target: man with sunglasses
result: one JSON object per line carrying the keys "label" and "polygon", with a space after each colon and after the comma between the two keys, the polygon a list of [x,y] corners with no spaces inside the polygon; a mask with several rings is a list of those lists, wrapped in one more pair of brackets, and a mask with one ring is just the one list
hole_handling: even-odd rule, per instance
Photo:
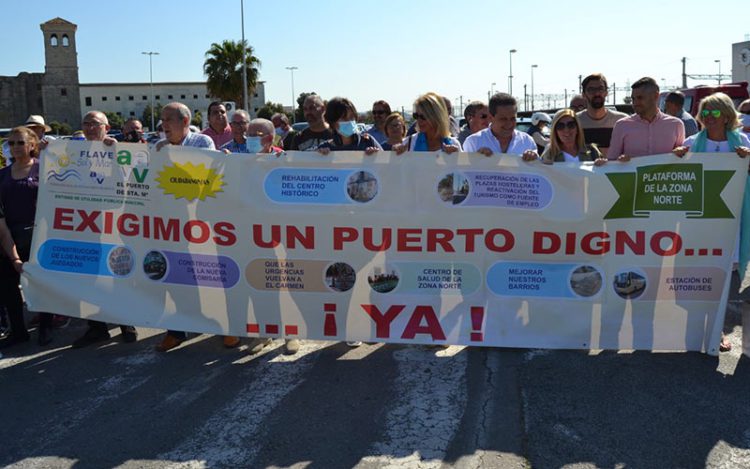
{"label": "man with sunglasses", "polygon": [[457,137],[462,146],[468,136],[487,128],[490,124],[490,118],[488,106],[486,104],[480,101],[471,101],[466,107],[464,111],[464,116],[466,123],[461,129]]}
{"label": "man with sunglasses", "polygon": [[675,90],[667,94],[665,99],[664,112],[669,115],[673,116],[682,120],[685,128],[685,136],[686,138],[697,133],[699,129],[696,120],[683,108],[685,97],[683,93]]}
{"label": "man with sunglasses", "polygon": [[366,132],[377,141],[381,145],[387,140],[387,136],[385,134],[385,121],[392,111],[390,106],[385,100],[380,100],[373,103],[372,112],[374,124]]}
{"label": "man with sunglasses", "polygon": [[577,113],[578,119],[584,131],[585,142],[596,144],[605,156],[608,152],[614,124],[628,115],[605,107],[605,102],[608,95],[608,86],[606,77],[602,74],[596,73],[588,76],[582,81],[583,96],[586,102],[586,109]]}
{"label": "man with sunglasses", "polygon": [[608,156],[610,160],[616,159],[623,162],[628,161],[633,157],[667,153],[682,145],[685,139],[685,128],[683,122],[679,119],[661,112],[658,107],[659,93],[659,86],[652,77],[643,77],[631,85],[631,97],[635,114],[620,120],[614,125]]}

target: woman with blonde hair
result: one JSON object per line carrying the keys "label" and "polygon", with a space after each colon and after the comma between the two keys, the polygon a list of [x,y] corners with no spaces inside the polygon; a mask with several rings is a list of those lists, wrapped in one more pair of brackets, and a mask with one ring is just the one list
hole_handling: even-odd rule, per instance
{"label": "woman with blonde hair", "polygon": [[741,125],[732,101],[725,93],[717,92],[702,99],[699,105],[697,119],[703,128],[700,132],[687,138],[681,146],[676,148],[672,151],[676,156],[681,157],[688,151],[699,152],[734,152],[743,158],[750,155],[750,139],[739,129]]}
{"label": "woman with blonde hair", "polygon": [[571,109],[563,109],[556,114],[551,125],[550,142],[541,157],[543,163],[550,164],[557,162],[577,162],[592,161],[597,165],[602,165],[607,161],[595,144],[586,144],[583,130],[575,112]]}
{"label": "woman with blonde hair", "polygon": [[[739,130],[740,122],[732,101],[726,94],[718,92],[703,98],[699,104],[697,119],[703,129],[696,134],[689,137],[685,140],[682,146],[676,148],[672,151],[676,156],[681,157],[689,151],[702,153],[735,152],[739,157],[743,158],[750,155],[750,141],[747,136]],[[724,352],[731,350],[731,343],[722,331],[719,349]]]}
{"label": "woman with blonde hair", "polygon": [[448,112],[442,97],[434,93],[430,92],[419,97],[414,103],[414,111],[413,116],[417,122],[418,132],[405,138],[402,143],[392,147],[397,154],[401,154],[407,151],[444,151],[448,153],[461,152],[461,144],[456,138],[451,137],[449,117]]}

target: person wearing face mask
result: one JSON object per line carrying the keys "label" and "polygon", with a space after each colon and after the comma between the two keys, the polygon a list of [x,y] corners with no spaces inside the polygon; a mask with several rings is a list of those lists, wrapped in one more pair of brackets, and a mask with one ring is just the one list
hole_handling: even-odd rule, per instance
{"label": "person wearing face mask", "polygon": [[251,120],[248,119],[249,115],[243,110],[239,110],[234,113],[230,122],[233,132],[233,140],[224,145],[221,150],[227,153],[247,153],[251,154],[274,153],[282,153],[283,149],[273,145],[274,139],[274,127],[272,122],[266,119],[259,118]]}
{"label": "person wearing face mask", "polygon": [[346,98],[338,97],[334,97],[327,103],[325,111],[325,120],[334,132],[332,138],[320,144],[318,148],[318,152],[325,155],[332,151],[363,151],[369,155],[374,153],[382,149],[381,145],[371,136],[366,133],[359,134],[356,121],[357,112],[353,103]]}
{"label": "person wearing face mask", "polygon": [[274,145],[284,148],[289,148],[296,132],[289,123],[289,119],[284,113],[274,113],[271,118],[271,122],[273,123],[275,135],[274,141]]}

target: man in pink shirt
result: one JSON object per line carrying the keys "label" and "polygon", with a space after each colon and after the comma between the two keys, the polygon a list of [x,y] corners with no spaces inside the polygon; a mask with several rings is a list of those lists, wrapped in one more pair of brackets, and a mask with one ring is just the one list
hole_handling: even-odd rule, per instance
{"label": "man in pink shirt", "polygon": [[675,147],[681,146],[685,138],[684,123],[679,119],[661,112],[658,107],[659,91],[658,85],[654,79],[649,77],[644,77],[635,82],[632,86],[631,98],[635,114],[620,120],[615,123],[608,152],[608,158],[623,161],[629,161],[631,157],[637,157],[671,152]]}
{"label": "man in pink shirt", "polygon": [[221,102],[215,101],[209,104],[208,111],[209,126],[202,133],[212,139],[216,148],[219,148],[228,142],[232,140],[232,132],[228,122],[227,112],[225,107]]}

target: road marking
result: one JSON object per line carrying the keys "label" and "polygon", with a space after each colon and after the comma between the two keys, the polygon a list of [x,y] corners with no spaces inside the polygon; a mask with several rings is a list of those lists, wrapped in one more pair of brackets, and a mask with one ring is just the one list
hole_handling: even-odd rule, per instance
{"label": "road marking", "polygon": [[438,468],[442,466],[446,450],[458,429],[466,404],[466,383],[467,353],[460,353],[465,347],[454,346],[438,350],[421,346],[410,346],[393,353],[398,366],[398,376],[394,381],[396,387],[393,394],[399,397],[386,416],[386,433],[383,440],[372,445],[369,452],[374,455],[363,458],[357,468]]}
{"label": "road marking", "polygon": [[[304,381],[304,376],[313,366],[319,354],[313,353],[326,346],[326,342],[303,341],[298,353],[294,355],[278,355],[244,372],[248,377],[249,384],[239,392],[236,398],[211,416],[202,427],[195,430],[193,435],[168,452],[159,455],[156,460],[181,461],[165,466],[171,468],[246,467],[252,467],[251,463],[260,449],[260,440],[263,436],[263,421],[285,397]],[[272,346],[263,350],[274,350]],[[195,459],[196,455],[200,455],[200,459]],[[256,355],[252,359],[261,358]]]}

